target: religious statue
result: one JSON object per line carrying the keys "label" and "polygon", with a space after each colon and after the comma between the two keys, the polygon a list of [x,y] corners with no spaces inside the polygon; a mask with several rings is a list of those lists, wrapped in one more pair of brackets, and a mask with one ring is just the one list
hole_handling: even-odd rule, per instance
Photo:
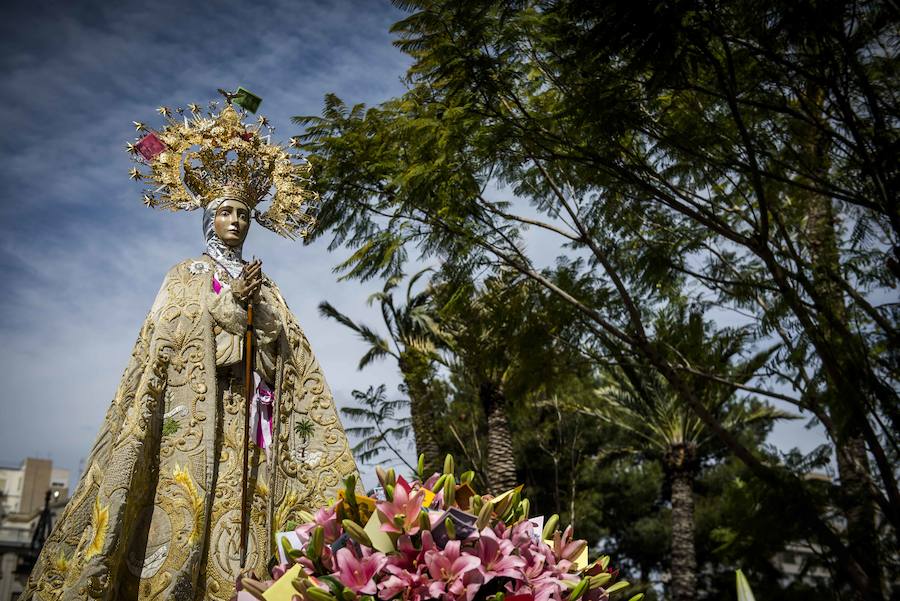
{"label": "religious statue", "polygon": [[[270,142],[271,129],[264,117],[251,126],[229,100],[219,112],[215,102],[206,113],[195,103],[186,110],[159,109],[168,124],[158,132],[136,123],[147,134],[128,149],[145,170],[132,169],[132,178],[150,182],[144,204],[172,210],[202,209],[206,252],[171,268],[139,334],[133,353],[88,459],[82,478],[39,558],[21,599],[175,600],[230,599],[236,576],[245,569],[264,575],[274,550],[273,535],[295,520],[299,512],[326,504],[356,467],[328,387],[308,341],[274,283],[262,271],[260,261],[245,262],[241,250],[252,219],[285,237],[304,236],[314,221],[310,209],[319,198],[310,189],[310,166],[289,149]],[[264,213],[256,205],[272,200]]]}

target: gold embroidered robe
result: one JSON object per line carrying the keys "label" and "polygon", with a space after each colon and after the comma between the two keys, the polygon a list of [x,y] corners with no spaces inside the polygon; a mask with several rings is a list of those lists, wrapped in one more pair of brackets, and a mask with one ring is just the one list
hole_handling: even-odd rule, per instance
{"label": "gold embroidered robe", "polygon": [[[168,274],[141,331],[130,361],[94,445],[81,480],[42,551],[21,599],[50,600],[99,599],[113,601],[158,599],[180,601],[231,598],[238,569],[244,397],[241,349],[246,313],[230,294],[230,277],[206,256],[176,265]],[[308,342],[274,284],[265,279],[254,314],[258,344],[257,369],[274,387],[274,432],[270,458],[251,442],[250,457],[252,491],[247,567],[262,575],[273,552],[272,534],[285,528],[299,509],[313,509],[324,504],[356,468],[330,392]],[[212,286],[213,273],[226,286],[217,295]]]}

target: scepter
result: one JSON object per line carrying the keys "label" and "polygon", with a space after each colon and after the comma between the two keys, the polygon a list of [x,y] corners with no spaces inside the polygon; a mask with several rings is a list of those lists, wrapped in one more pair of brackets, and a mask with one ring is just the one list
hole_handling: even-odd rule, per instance
{"label": "scepter", "polygon": [[244,568],[246,563],[247,547],[248,521],[249,517],[247,507],[249,453],[250,425],[250,411],[253,398],[253,303],[251,298],[247,305],[247,326],[245,331],[244,348],[245,353],[244,362],[245,403],[244,420],[243,455],[241,503],[240,550],[240,569]]}
{"label": "scepter", "polygon": [[[248,487],[250,423],[251,404],[254,399],[253,380],[253,302],[250,298],[247,305],[247,326],[245,331],[244,358],[245,407],[244,421],[243,456],[241,498],[240,555],[240,568],[244,569],[246,562],[249,511],[247,507]],[[227,104],[234,103],[255,114],[262,99],[242,87],[238,87],[237,91],[232,93],[219,88],[218,92],[224,96]]]}

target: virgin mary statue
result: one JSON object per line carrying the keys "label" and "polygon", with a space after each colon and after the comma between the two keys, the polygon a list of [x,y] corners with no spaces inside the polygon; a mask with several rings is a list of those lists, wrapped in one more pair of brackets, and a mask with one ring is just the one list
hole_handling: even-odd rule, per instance
{"label": "virgin mary statue", "polygon": [[[179,263],[169,271],[141,329],[129,363],[104,420],[77,488],[43,549],[22,598],[28,600],[185,600],[230,599],[241,565],[242,535],[246,558],[244,569],[263,574],[274,551],[273,533],[286,529],[299,512],[323,505],[356,469],[330,393],[308,341],[274,283],[262,273],[260,263],[242,260],[242,246],[252,219],[286,237],[303,236],[313,221],[308,208],[318,199],[309,189],[309,165],[287,149],[270,142],[264,117],[250,127],[229,101],[221,111],[202,114],[197,104],[175,115],[161,107],[167,123],[160,131],[150,131],[129,150],[144,170],[133,168],[131,177],[149,182],[145,204],[172,210],[202,209],[206,251],[202,256]],[[263,200],[271,201],[265,213],[256,208]],[[248,309],[252,310],[252,332],[248,338]],[[251,351],[245,359],[244,344],[249,338]],[[244,488],[244,464],[249,467]]]}

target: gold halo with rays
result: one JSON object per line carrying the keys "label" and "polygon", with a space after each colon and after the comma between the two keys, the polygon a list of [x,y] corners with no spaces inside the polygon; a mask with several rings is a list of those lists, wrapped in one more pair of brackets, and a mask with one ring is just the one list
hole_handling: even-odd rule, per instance
{"label": "gold halo with rays", "polygon": [[[132,169],[131,177],[149,184],[143,195],[144,205],[174,211],[200,209],[216,198],[228,197],[242,201],[251,208],[257,223],[287,238],[306,237],[316,223],[314,212],[319,206],[319,195],[311,189],[313,181],[311,165],[301,156],[280,145],[269,141],[274,130],[264,118],[253,124],[244,123],[245,113],[239,112],[228,102],[220,112],[214,112],[218,103],[212,102],[210,111],[203,115],[196,104],[190,105],[190,116],[182,109],[170,110],[162,106],[158,111],[165,119],[165,125],[160,130],[152,130],[142,123],[136,123],[136,128],[143,134],[137,143],[129,143],[126,148],[132,158],[143,169]],[[142,153],[141,141],[152,137],[156,148]],[[267,209],[261,212],[255,207],[266,200],[271,201]]]}

